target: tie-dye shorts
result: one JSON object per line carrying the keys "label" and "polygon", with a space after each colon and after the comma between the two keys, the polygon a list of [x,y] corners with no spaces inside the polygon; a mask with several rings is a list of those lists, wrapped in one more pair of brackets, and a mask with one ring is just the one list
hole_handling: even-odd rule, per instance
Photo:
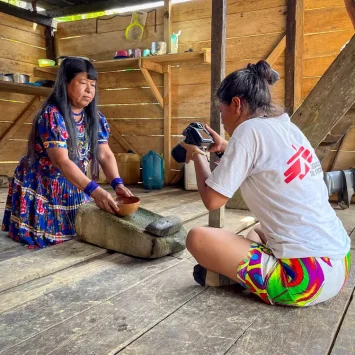
{"label": "tie-dye shorts", "polygon": [[240,284],[253,293],[261,298],[265,303],[293,306],[310,306],[327,300],[339,293],[348,278],[351,264],[351,253],[349,252],[344,259],[332,259],[324,257],[315,257],[288,259],[277,259],[265,245],[257,243],[253,243],[250,248],[247,258],[243,259],[237,269],[237,278]]}

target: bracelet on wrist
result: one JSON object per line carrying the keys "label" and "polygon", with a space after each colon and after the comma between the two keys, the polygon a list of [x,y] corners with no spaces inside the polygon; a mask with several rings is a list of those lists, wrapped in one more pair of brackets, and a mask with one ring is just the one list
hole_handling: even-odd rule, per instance
{"label": "bracelet on wrist", "polygon": [[195,154],[203,155],[206,156],[206,153],[201,150],[197,148],[197,149],[194,150],[191,155],[191,158],[193,158]]}
{"label": "bracelet on wrist", "polygon": [[123,180],[119,177],[114,179],[113,179],[111,183],[111,187],[112,187],[114,191],[118,185],[124,185]]}
{"label": "bracelet on wrist", "polygon": [[85,186],[84,191],[87,195],[91,196],[91,194],[100,186],[94,181],[90,181],[86,187]]}

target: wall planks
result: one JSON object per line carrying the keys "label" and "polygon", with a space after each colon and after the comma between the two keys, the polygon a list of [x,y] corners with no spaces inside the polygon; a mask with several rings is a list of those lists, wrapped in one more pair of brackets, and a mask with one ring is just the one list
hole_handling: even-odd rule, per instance
{"label": "wall planks", "polygon": [[[130,144],[143,154],[152,149],[162,152],[163,140],[163,113],[140,71],[133,70],[105,73],[99,73],[99,109],[108,119],[125,137]],[[268,57],[285,33],[286,17],[286,0],[228,0],[227,13],[226,74],[249,64]],[[145,37],[139,45],[124,40],[124,32],[132,17],[111,16],[59,24],[56,35],[58,55],[76,55],[87,56],[97,60],[112,59],[116,50],[138,47],[149,48],[152,41],[163,40],[163,7],[157,9],[156,20],[154,11],[149,13],[147,19]],[[305,50],[302,89],[302,97],[305,98],[338,54],[342,46],[351,38],[353,31],[344,7],[343,0],[305,0]],[[172,67],[172,135],[179,135],[185,126],[193,120],[208,121],[210,100],[210,66]],[[32,75],[38,58],[45,56],[44,28],[0,13],[0,32],[5,38],[17,35],[26,45],[21,44],[0,38],[0,71],[19,72]],[[179,50],[183,51],[192,48],[197,51],[210,46],[211,0],[200,0],[173,5],[173,31],[182,30]],[[0,122],[0,132],[6,128],[28,101],[25,95],[11,96],[0,93]],[[273,89],[274,100],[279,104],[284,105],[285,69],[285,58],[283,53],[273,67],[281,74],[281,80]],[[23,125],[16,134],[16,139],[26,137],[31,125]],[[152,79],[162,92],[163,76],[152,72]],[[111,140],[114,153],[123,151],[122,147],[115,141]],[[16,151],[13,156],[22,156],[22,146],[16,143]],[[0,165],[0,171],[6,164]]]}

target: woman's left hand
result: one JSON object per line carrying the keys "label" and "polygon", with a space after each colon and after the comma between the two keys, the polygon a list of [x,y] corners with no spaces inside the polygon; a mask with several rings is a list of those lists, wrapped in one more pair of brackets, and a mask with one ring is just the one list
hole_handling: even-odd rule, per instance
{"label": "woman's left hand", "polygon": [[201,151],[198,147],[194,145],[186,144],[185,142],[181,142],[180,144],[184,149],[185,147],[186,153],[186,161],[184,161],[188,164],[192,159],[193,161],[193,153],[197,151]]}
{"label": "woman's left hand", "polygon": [[121,184],[119,184],[118,186],[117,184],[115,191],[117,196],[121,196],[132,197],[133,195],[131,191],[128,188]]}

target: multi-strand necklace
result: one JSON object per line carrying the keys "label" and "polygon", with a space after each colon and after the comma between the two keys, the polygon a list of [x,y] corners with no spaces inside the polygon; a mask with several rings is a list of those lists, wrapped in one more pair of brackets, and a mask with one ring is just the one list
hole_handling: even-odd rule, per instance
{"label": "multi-strand necklace", "polygon": [[[79,112],[81,113],[76,113],[72,112],[72,114],[76,124],[77,139],[78,147],[77,146],[79,160],[83,162],[85,166],[86,164],[84,163],[88,160],[89,142],[87,131],[84,126],[85,122],[85,116],[84,111]],[[81,119],[77,122],[76,117],[80,117],[81,115]]]}

